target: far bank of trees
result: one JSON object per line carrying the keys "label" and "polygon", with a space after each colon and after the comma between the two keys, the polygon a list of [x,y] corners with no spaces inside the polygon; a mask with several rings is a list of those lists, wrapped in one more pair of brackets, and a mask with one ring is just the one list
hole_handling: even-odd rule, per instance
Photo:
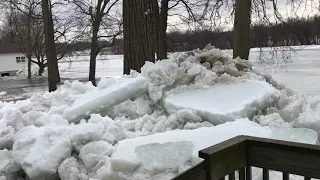
{"label": "far bank of trees", "polygon": [[[285,22],[277,24],[272,24],[258,23],[251,26],[250,41],[250,47],[266,47],[285,46],[308,45],[313,45],[320,44],[320,16],[315,16],[310,18],[301,18],[289,19]],[[175,31],[169,32],[167,36],[168,44],[168,51],[171,52],[191,50],[197,48],[203,48],[210,43],[218,48],[225,49],[233,49],[233,31],[222,31],[218,29],[216,30],[209,30],[187,31],[183,32],[179,31]]]}
{"label": "far bank of trees", "polygon": [[[304,45],[320,45],[320,16],[315,16],[308,18],[291,18],[284,22],[277,24],[273,24],[257,23],[251,26],[250,43],[250,48],[257,47],[291,46]],[[211,30],[211,29],[206,30],[187,31],[171,31],[167,33],[167,44],[168,52],[186,51],[198,48],[203,48],[210,43],[214,46],[221,49],[233,49],[233,31],[224,31],[220,29]],[[121,39],[118,39],[114,46],[110,47],[109,52],[116,54],[123,54],[123,43]],[[87,49],[89,46],[84,43],[77,43],[76,47],[80,47],[74,49]]]}

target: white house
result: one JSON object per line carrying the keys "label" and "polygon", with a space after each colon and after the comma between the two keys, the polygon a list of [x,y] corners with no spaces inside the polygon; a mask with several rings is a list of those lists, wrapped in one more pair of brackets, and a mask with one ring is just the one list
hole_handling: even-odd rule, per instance
{"label": "white house", "polygon": [[15,75],[18,70],[26,66],[26,58],[25,56],[22,52],[19,46],[10,44],[11,45],[5,44],[0,44],[0,73],[1,77],[6,76]]}

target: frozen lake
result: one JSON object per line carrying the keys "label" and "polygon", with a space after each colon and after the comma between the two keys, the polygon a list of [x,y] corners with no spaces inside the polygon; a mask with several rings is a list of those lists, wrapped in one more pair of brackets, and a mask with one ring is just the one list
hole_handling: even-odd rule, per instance
{"label": "frozen lake", "polygon": [[254,69],[260,70],[260,71],[273,76],[278,82],[283,84],[287,87],[296,91],[305,93],[312,96],[320,94],[320,46],[306,46],[305,48],[290,52],[292,56],[291,57],[292,63],[288,64],[287,68],[282,69],[274,65],[272,66],[266,66],[262,65],[256,61],[253,61],[258,59],[259,53],[260,52],[255,50],[257,49],[253,49],[250,54],[250,58],[254,65]]}

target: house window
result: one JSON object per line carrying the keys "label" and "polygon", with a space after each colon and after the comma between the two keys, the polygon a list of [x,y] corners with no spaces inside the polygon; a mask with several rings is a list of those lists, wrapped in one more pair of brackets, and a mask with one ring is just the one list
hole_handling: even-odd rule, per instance
{"label": "house window", "polygon": [[18,63],[22,63],[26,62],[26,61],[25,57],[16,57],[16,62]]}
{"label": "house window", "polygon": [[26,60],[25,57],[20,57],[20,61],[23,63],[27,61]]}

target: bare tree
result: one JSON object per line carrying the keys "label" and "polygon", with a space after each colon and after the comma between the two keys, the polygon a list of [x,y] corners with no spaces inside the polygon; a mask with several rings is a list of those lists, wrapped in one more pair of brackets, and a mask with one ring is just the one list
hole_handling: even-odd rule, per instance
{"label": "bare tree", "polygon": [[24,53],[27,58],[28,68],[28,79],[31,79],[31,68],[32,58],[34,43],[32,35],[33,25],[38,22],[35,22],[40,20],[40,18],[34,16],[34,15],[39,14],[40,8],[40,2],[37,0],[26,0],[20,1],[12,0],[9,2],[11,7],[12,6],[16,8],[11,8],[11,13],[13,14],[13,18],[12,18],[14,27],[17,37],[17,41],[21,49]]}
{"label": "bare tree", "polygon": [[109,47],[113,45],[117,37],[122,34],[122,20],[117,19],[114,13],[111,13],[112,8],[120,1],[118,0],[96,0],[90,2],[86,0],[73,0],[73,2],[76,6],[78,11],[88,17],[89,21],[84,23],[89,29],[91,33],[90,61],[89,76],[89,81],[96,85],[95,75],[96,69],[96,60],[97,56],[103,48]]}
{"label": "bare tree", "polygon": [[124,47],[124,74],[130,74],[131,69],[135,70],[140,71],[140,68],[144,65],[145,61],[155,62],[156,42],[156,22],[158,14],[158,6],[156,0],[123,0],[123,13]]}

